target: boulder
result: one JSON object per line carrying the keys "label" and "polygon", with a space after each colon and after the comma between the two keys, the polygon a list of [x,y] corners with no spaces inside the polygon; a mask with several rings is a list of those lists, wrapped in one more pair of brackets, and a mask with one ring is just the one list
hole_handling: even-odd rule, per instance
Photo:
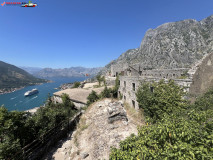
{"label": "boulder", "polygon": [[127,121],[128,121],[127,117],[126,112],[123,107],[123,104],[120,102],[115,102],[113,103],[109,103],[107,110],[108,112],[108,123],[114,123],[112,122],[120,120]]}

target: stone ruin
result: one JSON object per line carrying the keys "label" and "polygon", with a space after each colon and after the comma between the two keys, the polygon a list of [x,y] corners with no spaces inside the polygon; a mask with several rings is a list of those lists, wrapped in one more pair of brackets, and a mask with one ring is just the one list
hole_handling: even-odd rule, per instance
{"label": "stone ruin", "polygon": [[120,120],[128,122],[127,115],[125,109],[123,108],[123,104],[120,102],[116,102],[112,103],[109,103],[107,110],[108,112],[108,123],[112,123],[116,121]]}

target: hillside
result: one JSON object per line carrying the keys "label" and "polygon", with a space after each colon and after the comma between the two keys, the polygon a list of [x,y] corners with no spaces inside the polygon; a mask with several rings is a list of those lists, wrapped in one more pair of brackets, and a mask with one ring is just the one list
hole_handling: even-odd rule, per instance
{"label": "hillside", "polygon": [[52,151],[47,153],[43,158],[44,159],[67,160],[71,159],[73,160],[86,159],[88,160],[109,159],[110,147],[119,147],[119,142],[132,134],[132,133],[137,134],[137,125],[142,125],[140,116],[137,116],[141,113],[134,111],[130,112],[130,108],[127,108],[127,106],[124,106],[122,102],[115,100],[107,99],[103,99],[91,105],[85,112],[81,117],[80,121],[77,128],[74,132],[70,133],[70,137],[63,142],[59,142],[56,148],[53,148]]}
{"label": "hillside", "polygon": [[20,68],[31,74],[33,74],[42,70],[44,68],[34,67],[29,67],[22,66],[18,67]]}
{"label": "hillside", "polygon": [[34,76],[42,78],[46,78],[59,77],[81,77],[87,75],[85,74],[90,74],[88,75],[93,76],[97,74],[102,68],[92,68],[76,67],[70,67],[72,68],[56,69],[48,68],[42,69],[42,70],[38,72],[33,74]]}
{"label": "hillside", "polygon": [[36,78],[25,71],[13,65],[6,63],[2,61],[0,61],[0,93],[9,92],[16,89],[16,88],[20,88],[29,85],[33,85],[35,84],[47,82],[47,81],[42,79]]}
{"label": "hillside", "polygon": [[124,64],[126,63],[131,64],[135,64],[139,63],[146,68],[163,68],[161,69],[170,68],[180,68],[189,67],[200,59],[206,54],[211,53],[213,49],[212,47],[213,43],[213,15],[209,17],[200,21],[198,21],[191,19],[175,22],[163,24],[155,29],[149,29],[146,33],[141,43],[139,48],[131,49],[124,53],[117,59],[109,63],[102,71],[105,72],[110,69],[111,64]]}

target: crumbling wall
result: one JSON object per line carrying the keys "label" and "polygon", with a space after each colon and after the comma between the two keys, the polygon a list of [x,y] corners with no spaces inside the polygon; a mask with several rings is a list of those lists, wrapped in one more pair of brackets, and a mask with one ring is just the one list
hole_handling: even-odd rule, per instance
{"label": "crumbling wall", "polygon": [[207,56],[206,57],[199,66],[197,70],[193,76],[193,83],[191,85],[189,93],[194,96],[198,96],[207,91],[211,88],[213,88],[213,53],[212,53]]}
{"label": "crumbling wall", "polygon": [[[138,104],[136,95],[135,95],[140,85],[144,83],[145,82],[159,82],[162,78],[157,77],[151,78],[144,77],[138,76],[120,76],[120,86],[118,92],[118,96],[122,98],[122,101],[126,102],[132,107],[136,109],[139,109],[139,105]],[[174,82],[178,85],[185,88],[185,91],[188,92],[189,90],[189,88],[192,82],[192,80],[188,79],[174,79]],[[167,79],[164,79],[166,83],[170,80]]]}

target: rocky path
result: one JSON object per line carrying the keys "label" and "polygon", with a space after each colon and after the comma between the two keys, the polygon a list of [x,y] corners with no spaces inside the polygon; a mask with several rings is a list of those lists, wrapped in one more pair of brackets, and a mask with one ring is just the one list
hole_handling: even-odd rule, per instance
{"label": "rocky path", "polygon": [[66,140],[62,143],[58,149],[55,149],[55,152],[48,158],[45,159],[66,160],[79,160],[83,159],[87,160],[102,159],[109,159],[110,147],[119,147],[119,142],[129,136],[133,133],[137,134],[137,128],[136,124],[131,121],[126,112],[123,106],[122,102],[118,101],[112,102],[111,99],[105,99],[94,104],[90,106],[82,116],[79,124],[76,131],[74,131],[70,138]]}

